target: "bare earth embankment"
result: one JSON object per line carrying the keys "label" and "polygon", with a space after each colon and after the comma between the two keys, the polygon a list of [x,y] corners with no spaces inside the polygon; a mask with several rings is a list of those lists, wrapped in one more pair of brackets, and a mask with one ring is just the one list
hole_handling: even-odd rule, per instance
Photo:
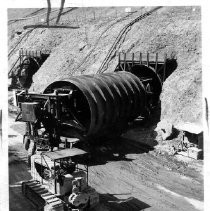
{"label": "bare earth embankment", "polygon": [[[111,210],[115,211],[128,210],[132,211],[139,210],[167,211],[188,210],[203,210],[203,161],[199,161],[171,156],[159,151],[158,144],[153,135],[153,131],[159,120],[167,119],[173,124],[180,122],[200,122],[202,117],[201,88],[201,24],[199,7],[163,7],[146,18],[134,24],[120,43],[108,65],[107,71],[114,71],[118,61],[117,51],[134,52],[167,53],[168,58],[173,57],[177,58],[177,69],[164,81],[161,97],[160,111],[156,120],[151,120],[150,124],[129,130],[121,139],[95,146],[93,157],[90,164],[90,184],[100,193],[100,205],[95,210],[100,211]],[[21,34],[15,33],[15,27],[9,31],[9,67],[13,64],[17,58],[19,48],[34,50],[51,50],[50,56],[34,76],[31,90],[42,91],[48,83],[75,75],[96,73],[120,31],[126,24],[150,8],[134,8],[135,13],[128,15],[124,13],[124,8],[82,8],[78,8],[64,14],[63,23],[72,26],[79,26],[79,29],[44,29],[24,30],[18,24]],[[26,152],[22,146],[22,136],[24,128],[22,124],[14,123],[14,116],[10,116],[9,135],[9,167],[10,211],[34,210],[33,206],[21,195],[21,181],[30,179],[30,173],[26,163]],[[97,14],[106,14],[104,18],[97,18]],[[76,15],[78,19],[74,22],[70,19]],[[35,11],[24,12],[23,17]],[[81,16],[85,12],[87,20]],[[14,10],[11,17],[15,17]],[[95,10],[95,19],[92,17]],[[42,13],[45,11],[40,11],[36,14]]]}

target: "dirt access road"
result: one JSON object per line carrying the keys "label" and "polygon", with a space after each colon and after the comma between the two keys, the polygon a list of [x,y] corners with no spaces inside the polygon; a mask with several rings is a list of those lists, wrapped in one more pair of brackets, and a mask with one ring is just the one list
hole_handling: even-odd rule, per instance
{"label": "dirt access road", "polygon": [[[113,141],[99,146],[95,146],[89,170],[90,185],[97,189],[100,195],[100,205],[94,210],[101,211],[123,211],[121,210],[130,211],[140,210],[155,211],[175,211],[180,210],[184,211],[203,210],[203,188],[202,161],[189,160],[185,162],[179,161],[173,157],[161,154],[152,148],[145,145],[139,142],[135,142],[127,138],[122,138],[121,140]],[[28,210],[32,211],[35,210],[32,204],[21,195],[21,181],[31,179],[30,172],[26,163],[26,152],[22,146],[22,141],[23,125],[20,123],[14,123],[14,118],[10,117],[9,120],[9,175],[10,211],[17,211]]]}

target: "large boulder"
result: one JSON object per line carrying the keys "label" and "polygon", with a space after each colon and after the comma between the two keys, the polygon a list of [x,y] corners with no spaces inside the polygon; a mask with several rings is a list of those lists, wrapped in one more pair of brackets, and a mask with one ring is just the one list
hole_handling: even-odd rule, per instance
{"label": "large boulder", "polygon": [[156,129],[155,127],[156,134],[157,132],[156,140],[158,141],[165,140],[169,137],[171,136],[173,128],[173,126],[171,122],[167,120],[163,120],[158,123]]}

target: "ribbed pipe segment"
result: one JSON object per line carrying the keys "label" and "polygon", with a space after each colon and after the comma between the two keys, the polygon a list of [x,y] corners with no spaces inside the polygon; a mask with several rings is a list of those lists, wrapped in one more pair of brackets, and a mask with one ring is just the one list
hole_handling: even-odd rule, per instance
{"label": "ribbed pipe segment", "polygon": [[82,94],[89,103],[85,104],[89,106],[85,109],[90,112],[89,118],[85,121],[89,123],[86,124],[87,136],[98,135],[106,133],[113,131],[117,128],[119,129],[128,122],[136,118],[140,115],[145,111],[146,95],[144,86],[139,78],[133,74],[126,72],[115,72],[113,73],[100,74],[92,75],[85,75],[73,77],[66,79],[62,81],[55,82],[48,86],[46,90],[60,88],[65,87],[73,87],[82,92]]}

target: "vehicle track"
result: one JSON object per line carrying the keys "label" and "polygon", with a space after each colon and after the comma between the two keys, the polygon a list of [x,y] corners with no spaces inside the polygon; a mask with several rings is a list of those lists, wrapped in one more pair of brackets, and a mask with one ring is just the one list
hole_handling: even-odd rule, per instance
{"label": "vehicle track", "polygon": [[[155,7],[155,8],[147,12],[142,15],[139,16],[133,20],[129,23],[121,30],[112,46],[108,52],[108,53],[101,65],[97,73],[102,73],[106,71],[108,64],[113,56],[112,53],[113,55],[114,49],[116,54],[116,52],[117,46],[123,38],[123,40],[124,40],[127,33],[131,30],[131,26],[137,22],[143,19],[144,19],[150,15],[154,12],[163,7],[161,6],[157,7]],[[119,46],[118,49],[120,46],[119,44]]]}
{"label": "vehicle track", "polygon": [[[47,11],[43,13],[39,14],[36,14],[42,10],[42,9],[40,9],[38,10],[35,12],[34,12],[30,14],[34,14],[36,15],[32,16],[27,15],[27,16],[23,18],[13,19],[9,20],[8,23],[11,24],[18,21],[22,21],[26,20],[31,19],[42,16],[48,13],[47,12]],[[75,9],[77,8],[72,8],[70,9],[66,10],[68,11],[62,12],[61,16],[62,15],[63,15],[69,12],[70,11],[74,10]],[[55,12],[60,10],[58,9],[52,9],[50,14],[54,13]],[[65,7],[64,11],[66,9]],[[42,8],[44,9],[46,8]]]}
{"label": "vehicle track", "polygon": [[37,13],[38,13],[44,9],[46,8],[42,8],[37,10],[36,11],[29,14],[22,18],[12,19],[8,20],[8,23],[9,25],[18,21],[29,19],[35,17],[41,16],[41,15],[46,13],[47,12],[40,14],[37,15]]}
{"label": "vehicle track", "polygon": [[116,24],[123,21],[124,20],[131,15],[129,14],[130,15],[126,15],[126,16],[119,19],[113,22],[112,24],[108,25],[105,29],[100,35],[96,41],[94,45],[90,51],[85,57],[82,61],[72,72],[73,73],[79,69],[83,64],[87,62],[87,60],[94,51],[102,37],[108,30]]}
{"label": "vehicle track", "polygon": [[8,55],[8,59],[10,59],[11,55],[13,54],[17,47],[27,35],[28,37],[34,29],[31,29],[27,31],[20,39],[17,43],[10,51]]}
{"label": "vehicle track", "polygon": [[[177,162],[165,156],[157,154],[148,146],[142,143],[138,143],[128,139],[112,141],[104,142],[94,148],[93,160],[90,164],[89,169],[89,184],[95,188],[100,193],[100,207],[94,211],[125,211],[129,210],[136,211],[145,209],[149,211],[176,211],[178,210],[183,211],[190,210],[192,211],[201,210],[203,198],[203,183],[202,176],[193,169],[189,170],[185,164],[181,162]],[[23,128],[20,123],[14,123],[10,117],[9,142],[9,156],[10,160],[9,171],[10,211],[20,211],[24,208],[33,210],[32,206],[24,197],[21,193],[21,181],[30,179],[31,178],[26,165],[24,161],[27,153],[22,147],[22,137],[18,134],[22,133]],[[198,209],[195,207],[197,206],[194,202],[198,203]],[[10,127],[15,124],[17,127]],[[13,154],[13,160],[11,157]]]}
{"label": "vehicle track", "polygon": [[[167,160],[167,166],[163,155],[154,155],[151,153],[143,153],[137,154],[131,151],[126,157],[133,159],[129,161],[124,160],[108,161],[105,165],[93,166],[90,167],[90,184],[93,184],[99,193],[101,193],[102,202],[111,210],[140,210],[146,208],[149,210],[183,210],[181,211],[190,210],[198,210],[193,205],[187,202],[186,199],[196,199],[198,202],[203,201],[202,186],[202,181],[196,182],[191,176],[187,176],[188,179],[183,178],[176,168],[168,168],[168,166],[174,166],[174,161]],[[125,204],[123,201],[131,197],[136,200]],[[110,196],[116,196],[121,194],[124,200],[118,199]],[[122,144],[122,148],[126,147],[127,149],[128,142]],[[175,166],[181,168],[184,164],[180,163]],[[163,191],[166,190],[171,191],[172,195],[166,192]],[[187,170],[182,167],[182,174]],[[107,155],[101,154],[101,158]],[[149,208],[145,206],[149,204]],[[162,187],[165,188],[158,189]]]}
{"label": "vehicle track", "polygon": [[[13,50],[12,48],[8,55],[8,60],[10,58],[13,53],[16,49],[18,45],[22,42],[22,41],[26,36],[30,37],[29,36],[33,31],[35,29],[31,29],[25,33],[20,39],[17,44],[13,47]],[[66,11],[62,13],[62,15],[67,14],[67,13],[72,11],[78,8],[73,8],[75,7],[71,8]],[[51,21],[56,18],[58,17],[56,16],[54,17],[53,17],[49,20]],[[60,9],[56,9],[56,11],[58,10]],[[44,14],[47,13],[46,11]],[[46,23],[46,22],[47,21],[43,22]]]}

